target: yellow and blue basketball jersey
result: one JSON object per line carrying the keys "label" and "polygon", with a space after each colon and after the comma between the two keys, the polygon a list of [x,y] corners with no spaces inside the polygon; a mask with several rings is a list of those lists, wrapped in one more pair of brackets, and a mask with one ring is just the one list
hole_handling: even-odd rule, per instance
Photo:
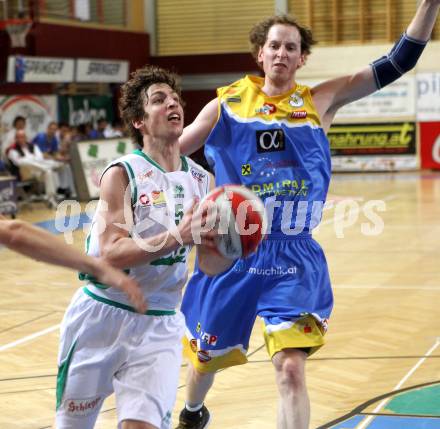
{"label": "yellow and blue basketball jersey", "polygon": [[215,172],[216,184],[240,183],[252,190],[263,199],[268,215],[269,239],[263,240],[256,253],[235,262],[228,271],[213,277],[207,277],[196,264],[194,273],[187,286],[181,308],[186,318],[187,331],[184,341],[185,353],[199,371],[208,372],[246,362],[246,353],[256,316],[260,316],[264,324],[264,338],[270,356],[285,348],[301,348],[311,353],[324,343],[323,337],[333,305],[333,298],[325,255],[319,245],[311,236],[312,229],[319,223],[329,184],[331,169],[329,145],[312,100],[310,88],[297,84],[291,91],[271,98],[262,92],[263,78],[248,76],[218,91],[218,119],[205,144],[205,155]]}
{"label": "yellow and blue basketball jersey", "polygon": [[302,232],[308,232],[319,223],[329,184],[331,169],[330,151],[328,141],[313,103],[309,87],[297,84],[292,90],[282,95],[270,97],[262,93],[263,78],[248,76],[227,87],[218,89],[219,115],[217,123],[205,144],[205,156],[215,171],[216,184],[240,183],[246,186],[264,200],[269,218],[269,226],[272,232],[296,235]]}

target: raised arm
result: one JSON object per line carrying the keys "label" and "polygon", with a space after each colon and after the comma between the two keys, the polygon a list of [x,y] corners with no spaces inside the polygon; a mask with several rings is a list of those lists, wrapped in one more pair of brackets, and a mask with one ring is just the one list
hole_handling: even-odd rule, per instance
{"label": "raised arm", "polygon": [[[174,236],[167,231],[148,238],[136,240],[129,236],[133,223],[130,196],[130,192],[126,192],[129,186],[128,178],[122,166],[116,166],[109,169],[104,175],[101,182],[99,211],[98,215],[104,230],[99,237],[100,247],[102,256],[114,266],[121,268],[127,268],[142,264],[148,263],[177,249],[180,245]],[[148,251],[145,249],[159,249],[153,252]]]}
{"label": "raised arm", "polygon": [[403,36],[397,42],[389,54],[375,61],[370,65],[356,73],[327,81],[313,88],[312,92],[314,102],[321,117],[324,129],[328,129],[338,109],[343,106],[358,99],[362,98],[389,84],[414,67],[431,35],[440,7],[440,0],[423,0],[418,8],[414,17]]}
{"label": "raised arm", "polygon": [[137,282],[130,278],[121,271],[112,267],[106,262],[102,260],[84,255],[46,231],[20,220],[7,220],[0,215],[0,243],[5,245],[10,249],[34,259],[44,262],[62,266],[88,273],[97,278],[103,283],[119,289],[125,292],[132,303],[139,312],[144,312],[146,308],[142,293]]}
{"label": "raised arm", "polygon": [[193,153],[203,146],[203,145],[215,124],[218,118],[218,100],[217,98],[210,101],[201,111],[192,123],[186,127],[185,127],[182,135],[179,140],[181,152],[186,155]]}

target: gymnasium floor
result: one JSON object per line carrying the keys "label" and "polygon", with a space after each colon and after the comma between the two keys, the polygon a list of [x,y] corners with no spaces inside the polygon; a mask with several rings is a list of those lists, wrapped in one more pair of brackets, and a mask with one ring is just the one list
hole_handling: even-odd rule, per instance
{"label": "gymnasium floor", "polygon": [[[440,259],[440,173],[418,173],[343,175],[333,175],[328,207],[316,236],[326,251],[335,293],[335,308],[330,323],[326,346],[310,358],[307,365],[308,384],[312,408],[311,428],[366,429],[427,429],[440,428]],[[0,428],[40,429],[51,427],[54,414],[58,326],[73,293],[80,285],[75,273],[29,260],[4,249],[0,249],[1,276],[0,281]],[[264,347],[258,320],[250,343],[249,364],[226,370],[218,374],[215,385],[206,403],[214,416],[210,428],[259,429],[275,428],[277,395],[272,368]],[[35,205],[34,210],[21,212],[20,217],[52,229],[55,212]],[[116,427],[114,399],[110,397],[104,404],[96,427],[100,429]],[[185,378],[182,370],[174,421],[183,403]],[[75,246],[81,249],[85,234],[81,228],[72,234]],[[380,227],[383,219],[383,231],[376,235],[364,235],[373,224]],[[71,213],[73,222],[87,220],[86,216],[76,217]]]}

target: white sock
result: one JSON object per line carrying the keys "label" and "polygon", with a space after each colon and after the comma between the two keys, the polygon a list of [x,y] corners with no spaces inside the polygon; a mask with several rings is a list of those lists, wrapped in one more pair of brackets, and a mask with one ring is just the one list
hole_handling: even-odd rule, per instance
{"label": "white sock", "polygon": [[204,404],[203,402],[200,404],[196,404],[196,405],[192,407],[187,404],[189,403],[185,403],[185,407],[188,411],[192,412],[196,412],[200,410],[203,406]]}

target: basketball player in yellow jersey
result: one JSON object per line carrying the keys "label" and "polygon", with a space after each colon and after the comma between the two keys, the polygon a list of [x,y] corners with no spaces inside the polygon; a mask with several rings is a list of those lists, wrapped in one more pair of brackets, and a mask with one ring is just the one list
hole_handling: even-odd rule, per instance
{"label": "basketball player in yellow jersey", "polygon": [[71,246],[69,246],[51,234],[44,230],[29,224],[20,220],[8,220],[4,217],[0,215],[0,243],[17,252],[42,262],[49,263],[66,267],[83,272],[86,272],[95,277],[101,282],[112,286],[124,292],[128,297],[130,301],[137,310],[142,313],[146,311],[146,307],[143,295],[136,280],[130,278],[120,270],[116,269],[109,265],[106,261],[85,255],[79,252]]}
{"label": "basketball player in yellow jersey", "polygon": [[[218,90],[218,97],[207,104],[192,124],[185,129],[180,141],[183,153],[192,153],[204,144],[207,161],[214,167],[217,185],[241,182],[260,195],[272,215],[271,231],[255,255],[235,263],[226,273],[209,278],[196,267],[192,278],[188,283],[182,304],[187,324],[185,351],[190,361],[185,409],[181,411],[179,429],[203,429],[209,424],[209,412],[203,404],[206,395],[214,380],[215,370],[233,365],[245,363],[250,334],[256,315],[264,321],[264,339],[275,370],[280,399],[277,428],[282,429],[304,429],[309,427],[310,408],[305,379],[305,364],[307,356],[321,346],[333,304],[333,300],[325,257],[319,245],[312,237],[312,231],[319,223],[331,173],[330,150],[325,136],[338,109],[347,104],[370,94],[391,83],[415,66],[432,32],[440,6],[440,0],[422,0],[410,25],[389,53],[356,73],[327,81],[313,88],[296,84],[296,71],[303,66],[314,42],[311,32],[290,17],[278,16],[267,19],[256,25],[250,34],[254,57],[264,72],[264,78],[247,77]],[[261,274],[281,265],[275,276]],[[290,207],[290,217],[283,219],[285,205]],[[301,220],[298,207],[307,207]]]}

